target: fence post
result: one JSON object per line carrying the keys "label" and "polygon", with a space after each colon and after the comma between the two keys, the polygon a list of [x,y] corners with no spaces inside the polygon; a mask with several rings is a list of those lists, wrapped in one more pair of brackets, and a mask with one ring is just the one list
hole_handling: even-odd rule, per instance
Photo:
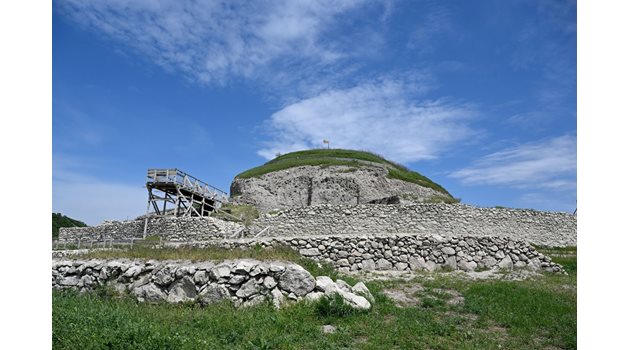
{"label": "fence post", "polygon": [[77,249],[80,249],[81,244],[81,240],[79,237],[78,242]]}
{"label": "fence post", "polygon": [[130,241],[131,243],[130,248],[133,248],[133,244],[134,238],[131,238]]}

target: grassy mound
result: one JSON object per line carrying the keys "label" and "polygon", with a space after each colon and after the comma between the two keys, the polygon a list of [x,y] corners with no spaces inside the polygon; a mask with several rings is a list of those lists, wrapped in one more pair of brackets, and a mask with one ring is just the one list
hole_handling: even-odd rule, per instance
{"label": "grassy mound", "polygon": [[319,166],[324,167],[329,166],[342,165],[356,168],[370,166],[364,162],[370,162],[386,165],[389,169],[389,178],[410,182],[421,186],[430,188],[445,194],[451,196],[449,192],[441,186],[428,178],[399,164],[393,162],[373,153],[362,151],[339,149],[315,149],[311,150],[299,151],[282,155],[260,166],[250,169],[239,174],[235,177],[243,179],[261,176],[265,174],[294,167],[303,166]]}

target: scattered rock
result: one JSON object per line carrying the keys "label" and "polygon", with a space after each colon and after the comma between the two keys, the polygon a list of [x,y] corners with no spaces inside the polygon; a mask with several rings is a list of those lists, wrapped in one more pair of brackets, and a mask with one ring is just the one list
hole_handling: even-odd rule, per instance
{"label": "scattered rock", "polygon": [[336,327],[332,325],[325,325],[321,327],[321,332],[325,334],[329,334],[334,333],[337,331],[337,327]]}

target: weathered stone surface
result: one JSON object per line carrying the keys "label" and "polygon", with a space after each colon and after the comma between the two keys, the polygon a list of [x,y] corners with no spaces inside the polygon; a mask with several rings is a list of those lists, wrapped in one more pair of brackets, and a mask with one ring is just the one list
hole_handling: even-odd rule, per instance
{"label": "weathered stone surface", "polygon": [[256,280],[252,279],[250,279],[250,280],[243,284],[240,288],[236,293],[236,296],[240,298],[247,298],[253,295],[258,293],[262,290],[262,286],[256,283]]}
{"label": "weathered stone surface", "polygon": [[370,303],[365,297],[341,290],[337,291],[343,298],[346,303],[354,308],[364,310],[368,310],[372,307]]}
{"label": "weathered stone surface", "polygon": [[149,283],[138,287],[133,289],[131,292],[140,301],[153,302],[157,302],[165,300],[167,296],[164,292],[153,283]]}
{"label": "weathered stone surface", "polygon": [[320,276],[316,277],[316,286],[317,290],[324,292],[328,294],[336,292],[337,288],[338,288],[337,285],[330,277],[326,276]]}
{"label": "weathered stone surface", "polygon": [[320,252],[318,248],[311,248],[307,249],[302,249],[298,252],[302,255],[306,257],[309,257],[316,256],[320,255]]}
{"label": "weathered stone surface", "polygon": [[366,271],[371,271],[376,269],[376,265],[372,259],[362,260],[362,269]]}
{"label": "weathered stone surface", "polygon": [[451,247],[444,247],[441,249],[442,253],[443,253],[447,255],[454,255],[456,253],[454,249]]}
{"label": "weathered stone surface", "polygon": [[202,305],[207,305],[225,300],[230,298],[230,293],[228,288],[223,285],[218,284],[214,283],[210,283],[200,292],[197,298]]}
{"label": "weathered stone surface", "polygon": [[209,276],[207,272],[205,271],[200,270],[195,273],[193,277],[193,281],[198,285],[202,285],[206,284],[209,280]]}
{"label": "weathered stone surface", "polygon": [[361,295],[367,298],[370,302],[374,302],[374,298],[367,287],[363,282],[359,282],[353,286],[351,290],[355,294]]}
{"label": "weathered stone surface", "polygon": [[446,258],[444,266],[448,269],[453,270],[453,271],[457,269],[457,264],[456,257],[454,256],[448,256],[450,257]]}
{"label": "weathered stone surface", "polygon": [[396,263],[394,267],[395,267],[395,269],[399,271],[403,271],[408,268],[408,264],[407,263],[399,262],[400,263]]}
{"label": "weathered stone surface", "polygon": [[129,268],[126,271],[123,275],[125,277],[134,277],[138,276],[141,272],[142,271],[142,267],[138,266],[133,266]]}
{"label": "weathered stone surface", "polygon": [[278,309],[286,302],[286,298],[278,288],[275,288],[271,290],[271,292],[272,302],[275,308]]}
{"label": "weathered stone surface", "polygon": [[265,297],[261,295],[257,295],[242,303],[242,306],[245,307],[249,307],[261,304],[262,303],[265,301]]}
{"label": "weathered stone surface", "polygon": [[174,283],[169,289],[167,301],[171,303],[178,303],[186,301],[193,301],[197,294],[196,289],[194,283],[190,277],[187,276]]}
{"label": "weathered stone surface", "polygon": [[251,270],[256,264],[255,262],[247,260],[240,260],[236,265],[234,271],[234,273],[239,274],[248,274]]}
{"label": "weathered stone surface", "polygon": [[279,287],[283,290],[301,297],[312,291],[315,287],[315,279],[303,268],[297,265],[293,265],[287,267],[284,273],[280,276],[279,283]]}
{"label": "weathered stone surface", "polygon": [[175,279],[174,272],[172,268],[171,270],[171,266],[168,265],[163,268],[153,275],[153,281],[156,285],[161,286],[167,286],[171,284]]}
{"label": "weathered stone surface", "polygon": [[228,264],[222,264],[210,269],[210,276],[211,276],[213,280],[224,279],[228,279],[230,278],[231,268]]}
{"label": "weathered stone surface", "polygon": [[333,325],[323,325],[321,328],[322,333],[327,334],[335,333],[337,331],[337,327],[336,327]]}
{"label": "weathered stone surface", "polygon": [[274,288],[278,283],[273,277],[269,276],[266,276],[263,281],[263,285],[265,288],[270,290]]}
{"label": "weathered stone surface", "polygon": [[352,288],[348,283],[340,279],[337,279],[335,283],[336,284],[338,289],[348,292],[351,292]]}
{"label": "weathered stone surface", "polygon": [[426,268],[426,264],[423,258],[421,257],[410,257],[409,260],[409,265],[412,271],[413,270],[422,270]]}
{"label": "weathered stone surface", "polygon": [[392,263],[385,259],[381,258],[376,263],[376,269],[379,270],[391,270],[393,267]]}
{"label": "weathered stone surface", "polygon": [[238,285],[242,283],[248,279],[250,277],[246,275],[233,275],[228,282],[229,284]]}
{"label": "weathered stone surface", "polygon": [[498,267],[502,269],[511,269],[513,268],[513,264],[512,259],[508,256],[506,256],[500,263],[499,261]]}

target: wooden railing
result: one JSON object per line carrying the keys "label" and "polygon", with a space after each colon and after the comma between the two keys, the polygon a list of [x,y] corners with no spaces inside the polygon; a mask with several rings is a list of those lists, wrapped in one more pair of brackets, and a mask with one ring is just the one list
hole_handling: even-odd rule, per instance
{"label": "wooden railing", "polygon": [[228,194],[225,192],[194,177],[178,169],[149,169],[147,175],[147,183],[162,184],[172,184],[177,185],[187,190],[211,199],[222,201],[227,201]]}

